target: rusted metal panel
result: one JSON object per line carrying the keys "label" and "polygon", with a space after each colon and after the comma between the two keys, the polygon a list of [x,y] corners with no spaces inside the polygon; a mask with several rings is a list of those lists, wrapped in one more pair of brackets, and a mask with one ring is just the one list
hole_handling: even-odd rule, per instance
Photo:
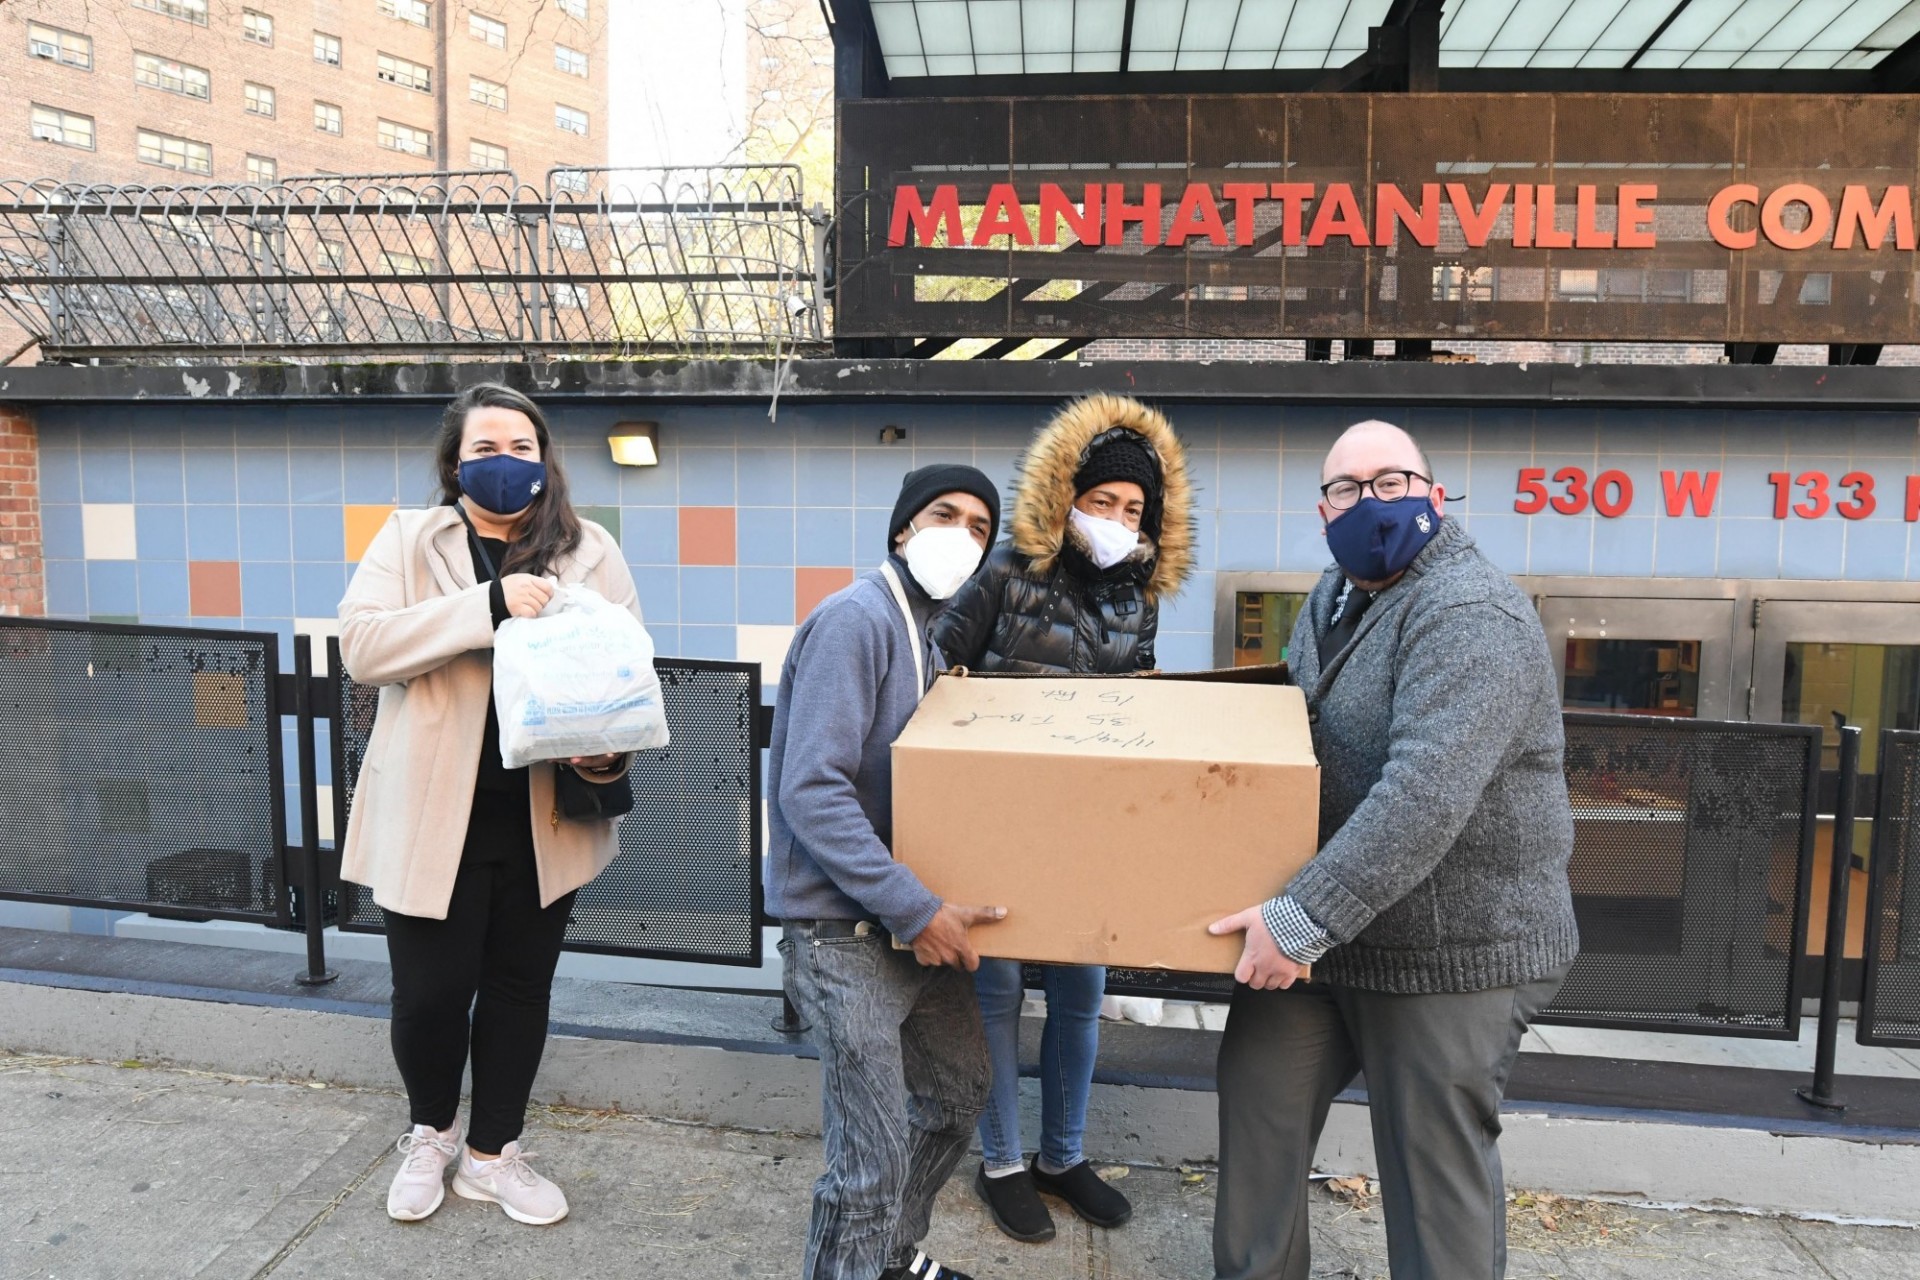
{"label": "rusted metal panel", "polygon": [[1920,99],[1912,96],[1323,94],[852,101],[841,106],[838,335],[1471,338],[1839,343],[1920,341],[1914,286]]}

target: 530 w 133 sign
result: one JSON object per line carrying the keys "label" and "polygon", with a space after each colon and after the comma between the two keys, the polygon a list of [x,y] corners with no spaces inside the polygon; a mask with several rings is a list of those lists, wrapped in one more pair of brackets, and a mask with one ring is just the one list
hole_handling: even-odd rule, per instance
{"label": "530 w 133 sign", "polygon": [[[1573,517],[1590,513],[1606,518],[1619,518],[1636,510],[1636,499],[1651,499],[1668,517],[1708,517],[1716,514],[1723,491],[1723,473],[1718,470],[1661,470],[1658,494],[1638,495],[1632,476],[1617,467],[1594,471],[1582,465],[1521,468],[1518,472],[1513,510],[1524,515],[1560,514]],[[1835,518],[1858,521],[1874,515],[1883,502],[1898,502],[1905,522],[1920,522],[1920,475],[1884,478],[1887,492],[1883,495],[1881,481],[1871,471],[1856,469],[1841,474],[1818,470],[1769,472],[1765,480],[1771,494],[1771,515],[1777,520]]]}

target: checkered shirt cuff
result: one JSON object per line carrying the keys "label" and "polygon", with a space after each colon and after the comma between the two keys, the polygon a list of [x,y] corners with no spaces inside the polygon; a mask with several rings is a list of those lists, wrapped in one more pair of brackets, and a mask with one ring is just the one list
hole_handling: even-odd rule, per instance
{"label": "checkered shirt cuff", "polygon": [[1289,896],[1284,895],[1267,901],[1261,908],[1262,919],[1280,951],[1297,964],[1310,965],[1321,959],[1333,947],[1333,940],[1321,926]]}

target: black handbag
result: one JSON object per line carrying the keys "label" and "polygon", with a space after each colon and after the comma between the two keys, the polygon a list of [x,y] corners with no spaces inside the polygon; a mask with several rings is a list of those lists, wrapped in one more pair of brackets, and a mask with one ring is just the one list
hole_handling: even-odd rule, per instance
{"label": "black handbag", "polygon": [[615,819],[628,813],[634,808],[635,799],[628,773],[622,773],[618,778],[605,782],[595,782],[562,761],[554,764],[555,809],[561,817],[577,821],[599,821]]}
{"label": "black handbag", "polygon": [[[554,766],[554,811],[557,816],[576,821],[607,821],[623,816],[632,810],[635,800],[628,774],[623,772],[618,778],[603,782],[593,780],[564,762],[555,761]],[[473,549],[488,572],[490,581],[498,580],[498,571],[463,509],[459,514],[466,527]]]}

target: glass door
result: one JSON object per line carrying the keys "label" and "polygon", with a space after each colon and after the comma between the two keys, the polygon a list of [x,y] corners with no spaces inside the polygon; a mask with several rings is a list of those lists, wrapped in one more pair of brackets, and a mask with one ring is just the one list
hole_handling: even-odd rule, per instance
{"label": "glass door", "polygon": [[1731,677],[1735,603],[1730,600],[1549,596],[1541,601],[1542,618],[1560,681],[1565,710],[1725,720],[1731,713]]}
{"label": "glass door", "polygon": [[[1841,721],[1862,728],[1860,787],[1855,802],[1854,861],[1844,958],[1855,963],[1863,952],[1865,924],[1865,872],[1877,786],[1880,729],[1920,729],[1920,604],[1880,602],[1768,600],[1759,603],[1754,652],[1753,719],[1821,725],[1824,741],[1822,781],[1808,953],[1824,957],[1827,887],[1830,881],[1833,817],[1838,796],[1838,729]],[[1848,990],[1857,989],[1857,977],[1847,974]]]}
{"label": "glass door", "polygon": [[1281,592],[1241,591],[1234,594],[1235,615],[1232,648],[1232,665],[1236,667],[1277,664],[1286,661],[1291,633],[1307,598],[1307,592]]}

